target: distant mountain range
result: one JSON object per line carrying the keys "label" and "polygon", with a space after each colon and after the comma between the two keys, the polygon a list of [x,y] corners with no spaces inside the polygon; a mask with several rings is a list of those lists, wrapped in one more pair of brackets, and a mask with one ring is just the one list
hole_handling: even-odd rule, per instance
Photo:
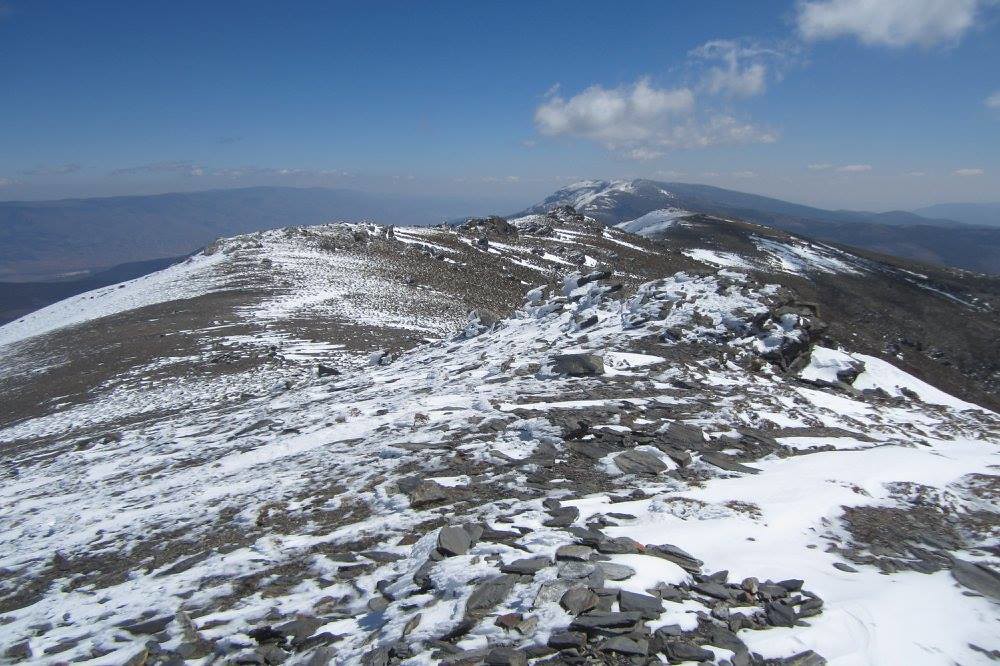
{"label": "distant mountain range", "polygon": [[256,187],[186,193],[34,202],[0,202],[0,280],[49,280],[64,277],[67,273],[102,269],[128,262],[188,254],[218,238],[270,228],[317,224],[339,220],[375,219],[391,224],[432,224],[473,211],[478,204],[468,200],[369,193],[344,189],[271,187]]}
{"label": "distant mountain range", "polygon": [[608,225],[625,223],[659,210],[674,211],[678,210],[743,220],[817,238],[894,256],[985,273],[1000,273],[1000,227],[971,226],[952,219],[932,219],[906,211],[893,211],[881,213],[820,209],[771,198],[703,185],[642,180],[618,180],[614,181],[583,181],[558,191],[524,213],[544,212],[560,205],[572,205],[578,210]]}
{"label": "distant mountain range", "polygon": [[924,217],[935,218],[945,218],[969,224],[1000,227],[1000,202],[995,203],[961,203],[939,204],[930,206],[915,210],[914,213]]}
{"label": "distant mountain range", "polygon": [[[271,228],[317,224],[331,221],[371,219],[396,225],[425,225],[485,212],[481,203],[468,200],[377,194],[344,189],[259,187],[186,193],[37,202],[0,202],[0,280],[21,282],[63,279],[72,274],[84,276],[121,264],[189,254],[217,238]],[[1000,205],[950,204],[922,209],[918,212],[894,211],[878,213],[820,209],[771,198],[702,185],[637,180],[629,181],[585,181],[559,191],[528,211],[540,211],[567,203],[609,225],[633,220],[656,210],[676,208],[692,212],[736,218],[883,253],[982,272],[1000,273],[1000,227],[975,227],[968,224],[998,224],[995,214]]]}

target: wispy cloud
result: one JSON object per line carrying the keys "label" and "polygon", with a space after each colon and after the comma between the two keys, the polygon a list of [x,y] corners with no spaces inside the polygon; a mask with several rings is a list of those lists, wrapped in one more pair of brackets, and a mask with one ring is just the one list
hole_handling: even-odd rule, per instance
{"label": "wispy cloud", "polygon": [[738,171],[731,173],[732,177],[742,179],[751,179],[757,177],[757,173],[749,170],[743,171]]}
{"label": "wispy cloud", "polygon": [[808,171],[819,172],[834,171],[842,173],[855,173],[871,171],[874,168],[868,164],[857,164],[837,165],[829,163],[816,163],[805,166]]}
{"label": "wispy cloud", "polygon": [[64,175],[80,171],[81,165],[74,163],[66,163],[68,164],[49,166],[38,166],[32,169],[24,170],[20,171],[20,174],[26,176],[37,176]]}
{"label": "wispy cloud", "polygon": [[190,176],[202,176],[205,172],[204,168],[196,164],[190,162],[180,161],[161,161],[142,165],[120,168],[113,170],[110,175],[115,176],[125,176],[149,174],[178,174]]}
{"label": "wispy cloud", "polygon": [[980,168],[961,168],[957,169],[953,172],[953,175],[963,177],[968,177],[981,176],[986,172]]}
{"label": "wispy cloud", "polygon": [[868,164],[850,164],[848,165],[844,165],[836,168],[836,171],[844,173],[857,173],[870,171],[874,168]]}
{"label": "wispy cloud", "polygon": [[806,40],[813,41],[852,36],[864,44],[898,48],[914,45],[928,46],[957,43],[980,20],[982,11],[987,4],[992,4],[993,0],[801,0],[797,8],[796,23],[799,34]]}
{"label": "wispy cloud", "polygon": [[702,75],[701,89],[710,94],[718,94],[736,97],[749,97],[759,95],[765,92],[769,80],[780,78],[783,70],[791,60],[794,50],[787,45],[772,47],[748,40],[712,40],[690,51],[688,56],[698,64],[718,63],[709,66]]}
{"label": "wispy cloud", "polygon": [[984,104],[989,108],[994,109],[1000,109],[1000,89],[989,96],[984,100]]}

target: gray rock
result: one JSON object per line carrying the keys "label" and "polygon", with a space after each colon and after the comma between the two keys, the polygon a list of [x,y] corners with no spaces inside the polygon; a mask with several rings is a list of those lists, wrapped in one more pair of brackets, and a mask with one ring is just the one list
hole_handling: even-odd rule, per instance
{"label": "gray rock", "polygon": [[587,632],[592,632],[596,630],[612,628],[631,627],[641,621],[642,617],[640,613],[634,612],[595,612],[581,615],[575,618],[570,625],[571,630],[581,630]]}
{"label": "gray rock", "polygon": [[466,603],[465,616],[469,618],[482,618],[506,598],[514,586],[515,578],[511,576],[499,576],[477,584]]}
{"label": "gray rock", "polygon": [[619,592],[619,607],[622,612],[638,612],[646,619],[652,620],[658,618],[664,611],[662,601],[658,598],[652,596],[635,593],[623,590]]}
{"label": "gray rock", "polygon": [[500,567],[501,572],[511,574],[532,575],[542,569],[551,565],[551,560],[547,557],[533,557],[515,560]]}
{"label": "gray rock", "polygon": [[677,547],[669,544],[657,545],[646,544],[645,554],[655,556],[673,562],[690,573],[699,573],[703,562]]}
{"label": "gray rock", "polygon": [[775,626],[781,626],[790,627],[794,625],[797,617],[794,607],[783,602],[778,601],[768,603],[765,608],[765,612],[768,622]]}
{"label": "gray rock", "polygon": [[604,576],[607,580],[618,581],[624,580],[631,577],[636,573],[634,569],[628,566],[610,562],[602,562],[597,565],[602,572]]}
{"label": "gray rock", "polygon": [[581,586],[572,588],[565,593],[560,600],[560,605],[568,612],[574,615],[579,615],[596,607],[600,597],[588,588]]}
{"label": "gray rock", "polygon": [[705,452],[701,454],[701,460],[727,471],[751,474],[756,474],[760,472],[760,469],[755,468],[744,465],[733,458],[724,454],[713,452]]}
{"label": "gray rock", "polygon": [[655,476],[669,467],[664,463],[658,457],[647,451],[631,450],[627,450],[614,457],[614,462],[623,473],[630,474],[646,475]]}
{"label": "gray rock", "polygon": [[507,647],[497,647],[490,650],[484,661],[488,666],[527,666],[527,656],[523,651],[515,648]]}
{"label": "gray rock", "polygon": [[828,660],[811,650],[810,650],[782,659],[778,663],[779,666],[825,666]]}
{"label": "gray rock", "polygon": [[463,528],[459,526],[446,526],[441,528],[438,536],[437,549],[446,555],[453,556],[465,554],[470,548],[472,543],[472,539],[469,533]]}
{"label": "gray rock", "polygon": [[643,550],[642,546],[630,538],[626,537],[617,537],[603,540],[598,545],[598,551],[604,554],[635,554],[639,553]]}
{"label": "gray rock", "polygon": [[838,570],[850,573],[855,573],[859,570],[845,563],[840,562],[833,563],[834,568],[838,569]]}
{"label": "gray rock", "polygon": [[538,608],[546,604],[558,602],[566,592],[572,587],[580,585],[579,581],[567,579],[559,579],[551,581],[547,581],[542,584],[537,592],[532,604],[532,608]]}
{"label": "gray rock", "polygon": [[586,637],[583,633],[564,631],[551,634],[547,645],[557,650],[577,648],[583,647],[586,642]]}
{"label": "gray rock", "polygon": [[722,584],[712,581],[703,581],[692,586],[694,590],[706,596],[725,601],[733,600],[736,596],[736,591]]}
{"label": "gray rock", "polygon": [[663,651],[671,663],[687,662],[688,661],[694,662],[713,661],[715,657],[713,652],[706,650],[686,641],[667,642],[663,647]]}
{"label": "gray rock", "polygon": [[543,521],[543,525],[549,527],[565,527],[571,525],[579,516],[579,509],[576,507],[563,507],[549,511],[550,518]]}
{"label": "gray rock", "polygon": [[602,357],[592,354],[562,354],[551,357],[553,372],[571,376],[592,376],[604,374],[604,363]]}
{"label": "gray rock", "polygon": [[579,545],[565,545],[559,547],[555,554],[556,561],[568,560],[579,561],[588,561],[594,551],[590,547]]}
{"label": "gray rock", "polygon": [[626,636],[618,636],[610,639],[603,643],[601,647],[603,650],[616,652],[629,655],[646,656],[649,650],[649,645],[647,640],[630,638]]}
{"label": "gray rock", "polygon": [[951,572],[956,581],[966,587],[985,596],[1000,600],[1000,573],[984,564],[970,562],[954,558]]}

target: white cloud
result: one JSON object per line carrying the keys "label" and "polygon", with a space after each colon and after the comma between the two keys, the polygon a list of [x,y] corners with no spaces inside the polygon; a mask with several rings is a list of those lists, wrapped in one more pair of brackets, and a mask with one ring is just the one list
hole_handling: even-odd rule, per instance
{"label": "white cloud", "polygon": [[768,77],[768,68],[764,61],[780,55],[777,51],[740,43],[732,40],[712,40],[691,51],[689,55],[700,60],[720,62],[722,64],[710,67],[704,74],[704,87],[710,93],[746,97],[758,95],[765,91]]}
{"label": "white cloud", "polygon": [[607,143],[618,143],[648,139],[669,123],[670,117],[690,111],[694,105],[694,95],[689,88],[663,89],[654,88],[645,78],[631,86],[611,89],[595,85],[566,100],[556,92],[550,95],[546,101],[535,110],[535,123],[541,133],[548,135],[576,135]]}
{"label": "white cloud", "polygon": [[964,177],[970,177],[983,175],[985,173],[983,169],[979,168],[962,168],[956,169],[953,173],[954,175]]}
{"label": "white cloud", "polygon": [[805,40],[818,40],[849,36],[855,37],[864,44],[893,47],[903,47],[913,45],[931,46],[937,44],[957,42],[977,22],[981,10],[990,0],[809,0],[799,2],[796,20],[799,33]]}
{"label": "white cloud", "polygon": [[994,109],[1000,109],[1000,91],[995,92],[984,100],[984,104],[989,108]]}
{"label": "white cloud", "polygon": [[747,170],[745,171],[738,171],[731,174],[734,178],[749,179],[756,178],[757,176],[756,172]]}
{"label": "white cloud", "polygon": [[633,85],[610,89],[595,85],[567,99],[556,93],[550,95],[535,111],[535,124],[540,133],[550,136],[573,136],[592,140],[627,158],[645,160],[659,158],[669,149],[702,147],[731,143],[769,143],[776,140],[776,133],[741,121],[729,114],[717,112],[695,113],[695,93],[689,88],[657,88],[647,79],[641,79]]}
{"label": "white cloud", "polygon": [[852,164],[841,166],[836,169],[838,172],[853,173],[866,172],[871,171],[873,167],[867,164]]}
{"label": "white cloud", "polygon": [[811,171],[824,171],[829,170],[834,168],[834,164],[824,163],[817,163],[808,165],[807,164],[807,169]]}
{"label": "white cloud", "polygon": [[0,187],[6,187],[11,185],[15,183],[11,179],[0,177]]}

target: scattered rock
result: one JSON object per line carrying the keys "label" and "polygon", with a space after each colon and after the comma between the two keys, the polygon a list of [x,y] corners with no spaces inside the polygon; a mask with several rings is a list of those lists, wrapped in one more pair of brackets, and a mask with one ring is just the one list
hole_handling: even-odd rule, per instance
{"label": "scattered rock", "polygon": [[472,543],[472,539],[468,532],[461,526],[447,526],[441,528],[438,536],[437,547],[439,551],[448,556],[464,555],[470,548]]}
{"label": "scattered rock", "polygon": [[557,374],[562,374],[570,376],[592,376],[604,374],[605,369],[602,357],[592,354],[561,354],[551,358],[553,372]]}

